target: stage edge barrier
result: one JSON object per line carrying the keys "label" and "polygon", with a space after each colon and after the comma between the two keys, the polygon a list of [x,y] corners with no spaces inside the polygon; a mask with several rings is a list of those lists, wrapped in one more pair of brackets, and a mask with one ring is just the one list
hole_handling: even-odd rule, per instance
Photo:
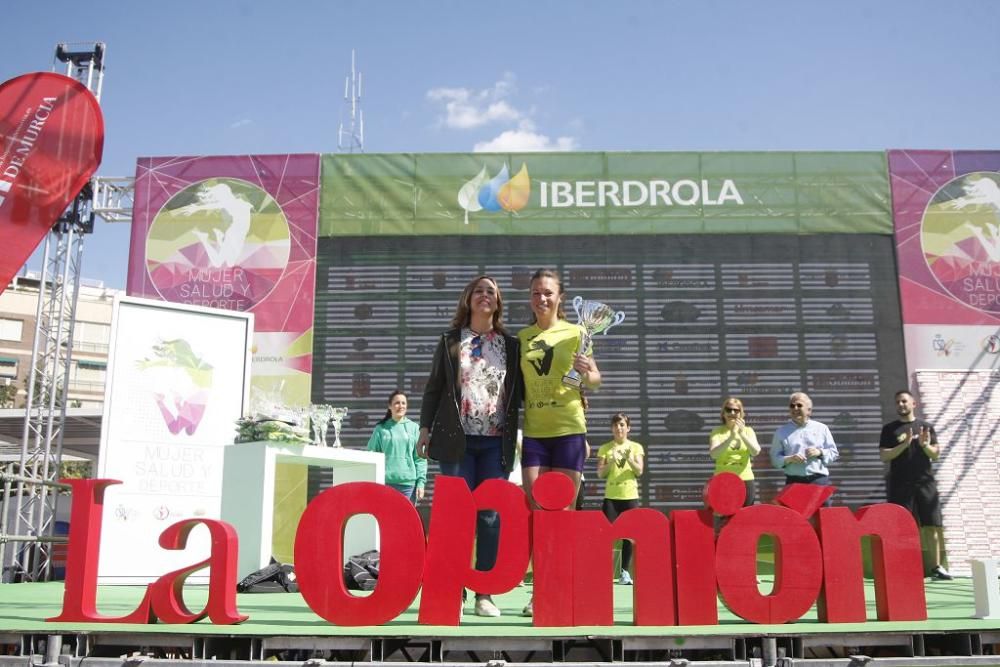
{"label": "stage edge barrier", "polygon": [[568,667],[579,665],[758,665],[791,667],[795,665],[854,667],[870,664],[884,667],[897,666],[964,665],[984,667],[1000,665],[1000,631],[979,632],[770,635],[611,637],[607,636],[545,637],[421,637],[201,636],[161,633],[0,634],[0,667],[32,665],[78,667],[194,667],[202,665],[242,667],[263,662],[270,666],[360,663],[368,667],[417,661],[445,665],[557,665]]}
{"label": "stage edge barrier", "polygon": [[[953,657],[943,656],[900,658],[874,658],[862,655],[841,658],[811,659],[777,658],[774,667],[881,667],[992,667],[997,664],[996,656],[981,656]],[[134,656],[118,658],[73,658],[62,656],[52,667],[172,667],[182,665],[189,667],[244,667],[250,663],[242,661],[216,660],[197,660],[185,661]],[[692,661],[682,658],[676,658],[654,663],[613,663],[622,667],[654,664],[671,667],[689,665],[701,667],[755,667],[765,664],[758,658],[734,661],[711,660],[707,661]],[[595,662],[531,663],[506,662],[501,660],[493,660],[485,662],[460,662],[438,663],[452,667],[515,667],[522,664],[541,665],[559,665],[563,667],[594,667]],[[254,664],[270,667],[320,667],[324,665],[345,664],[320,660],[293,661],[261,661]],[[24,667],[26,657],[0,656],[0,667]],[[399,667],[400,661],[364,663],[373,667]],[[27,664],[42,665],[41,656],[34,656],[39,659]]]}

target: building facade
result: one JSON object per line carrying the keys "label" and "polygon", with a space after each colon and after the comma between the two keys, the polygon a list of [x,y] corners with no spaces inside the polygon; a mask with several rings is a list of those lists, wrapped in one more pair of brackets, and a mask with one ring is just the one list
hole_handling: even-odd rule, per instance
{"label": "building facade", "polygon": [[[115,295],[121,291],[104,287],[101,282],[84,280],[80,287],[73,340],[72,363],[68,385],[67,399],[70,407],[98,408],[103,402],[111,327],[112,308]],[[17,276],[0,296],[0,408],[19,408],[25,405],[39,297],[40,276],[32,272]]]}

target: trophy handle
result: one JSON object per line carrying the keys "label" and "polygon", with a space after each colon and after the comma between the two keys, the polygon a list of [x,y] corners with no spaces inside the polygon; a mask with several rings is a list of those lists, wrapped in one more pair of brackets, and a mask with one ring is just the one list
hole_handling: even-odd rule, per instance
{"label": "trophy handle", "polygon": [[614,321],[604,330],[605,335],[609,329],[622,323],[626,315],[623,311],[619,311],[615,313]]}
{"label": "trophy handle", "polygon": [[582,320],[582,313],[581,309],[584,299],[578,295],[573,298],[572,303],[574,309],[577,315],[578,320]]}

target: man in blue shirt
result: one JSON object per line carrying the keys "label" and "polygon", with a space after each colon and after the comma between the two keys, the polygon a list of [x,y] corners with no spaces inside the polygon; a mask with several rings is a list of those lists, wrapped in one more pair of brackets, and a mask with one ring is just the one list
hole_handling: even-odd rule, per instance
{"label": "man in blue shirt", "polygon": [[802,392],[796,392],[791,395],[789,401],[789,410],[791,421],[780,427],[775,432],[769,453],[772,464],[786,474],[786,484],[799,483],[822,485],[830,485],[828,465],[839,458],[839,453],[831,432],[825,424],[810,419],[812,411],[812,402],[808,395]]}

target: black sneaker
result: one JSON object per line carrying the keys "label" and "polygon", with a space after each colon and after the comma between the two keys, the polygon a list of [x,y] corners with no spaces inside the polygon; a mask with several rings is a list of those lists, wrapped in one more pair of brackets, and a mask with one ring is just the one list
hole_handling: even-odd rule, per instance
{"label": "black sneaker", "polygon": [[938,564],[931,572],[931,578],[935,580],[944,581],[949,581],[955,578],[942,566]]}

